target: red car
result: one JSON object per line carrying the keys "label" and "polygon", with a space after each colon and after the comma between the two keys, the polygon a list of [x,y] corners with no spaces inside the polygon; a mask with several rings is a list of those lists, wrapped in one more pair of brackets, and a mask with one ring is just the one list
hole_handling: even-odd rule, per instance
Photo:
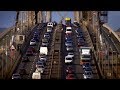
{"label": "red car", "polygon": [[68,74],[66,77],[66,79],[76,79],[74,75],[75,74]]}
{"label": "red car", "polygon": [[31,46],[29,46],[28,50],[34,51],[32,52],[35,53],[35,48]]}
{"label": "red car", "polygon": [[66,73],[69,74],[73,74],[74,72],[73,68],[70,66],[69,65],[66,69]]}
{"label": "red car", "polygon": [[32,56],[34,54],[32,50],[28,49],[27,48],[26,55],[28,56]]}
{"label": "red car", "polygon": [[78,47],[84,46],[84,43],[80,42],[78,42]]}

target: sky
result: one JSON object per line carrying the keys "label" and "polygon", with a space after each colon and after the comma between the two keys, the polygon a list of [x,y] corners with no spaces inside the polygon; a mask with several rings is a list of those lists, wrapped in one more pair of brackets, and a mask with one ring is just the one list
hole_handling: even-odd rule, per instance
{"label": "sky", "polygon": [[[0,11],[0,28],[7,28],[13,26],[15,23],[15,18],[16,12],[14,11]],[[118,29],[119,27],[120,29],[120,11],[109,11],[108,14],[108,24],[114,31]],[[62,15],[63,17],[66,13],[66,17],[68,17],[72,18],[72,22],[73,20],[73,12],[71,11],[58,11],[60,12],[56,11],[58,12],[54,11],[52,13],[52,18],[53,16],[52,20],[55,21],[59,22],[61,18]]]}

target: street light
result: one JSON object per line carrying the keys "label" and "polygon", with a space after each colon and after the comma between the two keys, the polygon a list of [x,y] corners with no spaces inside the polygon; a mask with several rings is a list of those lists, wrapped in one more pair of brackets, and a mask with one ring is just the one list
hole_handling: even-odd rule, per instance
{"label": "street light", "polygon": [[5,47],[6,60],[6,74],[7,76],[8,68],[8,63],[9,65],[8,60],[8,39],[9,35],[6,35],[6,40],[5,45],[6,49]]}

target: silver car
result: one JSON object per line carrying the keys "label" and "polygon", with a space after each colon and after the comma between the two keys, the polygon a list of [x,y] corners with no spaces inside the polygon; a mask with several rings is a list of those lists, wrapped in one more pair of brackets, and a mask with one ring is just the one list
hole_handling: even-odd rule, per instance
{"label": "silver car", "polygon": [[66,49],[68,51],[73,51],[73,47],[71,46],[67,46]]}
{"label": "silver car", "polygon": [[85,71],[83,75],[84,79],[92,79],[93,77],[92,71]]}

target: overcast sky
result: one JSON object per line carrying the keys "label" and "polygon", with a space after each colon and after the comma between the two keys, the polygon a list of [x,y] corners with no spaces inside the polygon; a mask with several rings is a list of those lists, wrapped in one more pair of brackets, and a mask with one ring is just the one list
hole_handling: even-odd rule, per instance
{"label": "overcast sky", "polygon": [[[15,18],[16,12],[14,11],[0,11],[0,28],[2,28],[7,27],[5,28],[12,26],[15,22]],[[109,11],[108,18],[108,25],[110,25],[113,30],[118,30],[116,29],[120,28],[120,11]],[[68,17],[72,18],[72,22],[73,20],[73,12],[71,11],[63,11],[58,13],[58,12],[53,11],[52,16],[52,20],[59,22],[61,18],[61,16],[59,15],[60,13],[63,17],[66,13],[66,17]]]}

